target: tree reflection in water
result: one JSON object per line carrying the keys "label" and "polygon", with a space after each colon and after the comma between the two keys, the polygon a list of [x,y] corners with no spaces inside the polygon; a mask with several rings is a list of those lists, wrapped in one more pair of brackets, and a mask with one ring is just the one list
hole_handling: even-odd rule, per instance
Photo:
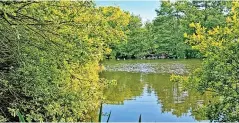
{"label": "tree reflection in water", "polygon": [[194,90],[183,91],[179,84],[177,83],[170,82],[169,77],[170,79],[170,74],[143,73],[121,72],[114,72],[104,71],[100,76],[109,80],[117,80],[117,85],[111,86],[104,91],[105,104],[118,105],[124,105],[124,101],[130,100],[134,101],[136,98],[143,97],[144,92],[144,88],[146,88],[146,93],[150,94],[154,92],[157,99],[158,106],[161,106],[161,113],[166,113],[170,112],[171,113],[179,118],[186,115],[191,114],[193,118],[198,121],[201,120],[206,120],[206,117],[197,110],[204,105],[207,105],[209,102],[209,100],[213,101],[212,94],[208,93],[203,94],[203,95],[199,93]]}

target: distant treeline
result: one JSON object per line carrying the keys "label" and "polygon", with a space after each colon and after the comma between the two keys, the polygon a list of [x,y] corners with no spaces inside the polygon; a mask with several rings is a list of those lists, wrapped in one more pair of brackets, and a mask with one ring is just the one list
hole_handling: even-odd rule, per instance
{"label": "distant treeline", "polygon": [[198,50],[192,49],[192,47],[186,42],[185,33],[190,34],[194,33],[196,31],[189,27],[192,22],[199,23],[203,26],[208,29],[212,29],[212,27],[221,26],[225,24],[225,20],[229,10],[230,2],[222,1],[179,1],[174,3],[167,1],[162,1],[159,8],[155,10],[158,16],[151,22],[146,22],[143,26],[140,16],[131,15],[130,22],[127,28],[127,42],[122,42],[116,45],[111,45],[113,52],[105,57],[108,58],[157,58],[201,58],[202,54]]}

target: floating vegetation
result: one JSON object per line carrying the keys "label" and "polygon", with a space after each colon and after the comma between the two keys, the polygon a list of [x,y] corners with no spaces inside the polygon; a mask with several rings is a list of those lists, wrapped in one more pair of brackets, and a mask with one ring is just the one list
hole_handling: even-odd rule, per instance
{"label": "floating vegetation", "polygon": [[118,63],[120,64],[109,65],[105,65],[105,70],[108,71],[117,71],[130,72],[134,72],[139,73],[137,72],[144,73],[158,73],[175,74],[188,74],[190,70],[189,66],[185,65],[187,64],[179,63],[169,63],[171,64],[163,63]]}

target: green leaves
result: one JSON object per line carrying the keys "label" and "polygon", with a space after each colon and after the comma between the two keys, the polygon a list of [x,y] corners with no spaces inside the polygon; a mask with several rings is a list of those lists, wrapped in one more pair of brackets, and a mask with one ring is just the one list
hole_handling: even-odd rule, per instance
{"label": "green leaves", "polygon": [[[207,30],[199,23],[190,25],[196,29],[196,33],[188,36],[189,41],[194,47],[194,48],[199,50],[204,53],[206,57],[203,62],[201,68],[196,71],[189,77],[189,81],[191,85],[195,85],[193,87],[202,92],[210,91],[220,98],[217,103],[210,103],[206,108],[206,113],[208,118],[212,121],[224,122],[227,121],[238,121],[239,105],[238,100],[239,95],[238,90],[239,77],[238,79],[239,57],[238,50],[239,44],[237,40],[238,31],[238,9],[234,11],[235,8],[238,8],[239,2],[232,3],[233,4],[231,13],[227,15],[227,23],[225,20],[221,23],[225,23],[224,25],[211,28]],[[235,30],[232,32],[229,30]]]}
{"label": "green leaves", "polygon": [[128,27],[125,30],[125,31],[127,35],[127,42],[122,42],[111,47],[113,51],[111,55],[114,55],[115,57],[124,58],[137,58],[142,57],[146,55],[151,52],[152,48],[154,47],[154,43],[151,36],[153,36],[150,34],[151,26],[150,28],[151,24],[150,23],[146,24],[148,26],[142,27],[142,24],[141,19],[139,16],[131,15]]}
{"label": "green leaves", "polygon": [[17,115],[19,118],[20,123],[21,122],[25,122],[23,115],[19,112],[21,111],[19,111],[18,110]]}
{"label": "green leaves", "polygon": [[[193,49],[187,41],[186,42],[187,37],[184,37],[188,34],[191,34],[195,32],[195,30],[191,29],[189,25],[193,22],[200,23],[206,27],[205,30],[209,29],[216,25],[225,25],[225,17],[222,8],[226,8],[224,2],[219,1],[215,2],[207,1],[203,4],[205,2],[198,2],[180,1],[174,2],[166,1],[162,1],[160,8],[156,10],[157,16],[152,22],[146,22],[143,27],[142,25],[140,17],[132,15],[127,29],[125,32],[127,32],[127,42],[124,42],[111,46],[113,50],[112,55],[118,58],[142,58],[145,56],[152,54],[161,55],[165,55],[171,58],[201,58],[203,54],[199,52],[198,49]],[[201,9],[197,5],[201,5],[201,3],[205,9]]]}
{"label": "green leaves", "polygon": [[[10,2],[6,1],[0,3],[1,9],[7,16],[2,16],[8,19],[0,19],[1,24],[0,27],[0,75],[3,75],[4,80],[10,82],[5,86],[2,81],[0,82],[1,96],[8,98],[6,99],[0,99],[1,104],[0,108],[7,112],[9,108],[16,110],[21,110],[27,120],[31,121],[56,121],[60,120],[61,122],[88,121],[93,117],[97,117],[97,114],[92,112],[97,112],[102,96],[102,91],[104,87],[104,83],[99,82],[99,75],[98,77],[99,66],[98,62],[103,59],[103,55],[110,52],[109,45],[113,44],[122,40],[125,36],[123,29],[127,26],[129,19],[129,14],[124,12],[118,8],[112,7],[95,8],[93,1],[79,1],[75,2],[69,1],[34,2],[27,4],[29,2]],[[12,119],[10,114],[6,112],[6,118]],[[2,71],[2,64],[6,67],[6,71]]]}

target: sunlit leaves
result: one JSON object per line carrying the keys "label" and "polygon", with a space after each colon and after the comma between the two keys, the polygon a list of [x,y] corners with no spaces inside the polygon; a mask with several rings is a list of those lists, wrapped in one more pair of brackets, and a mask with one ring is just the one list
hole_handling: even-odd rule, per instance
{"label": "sunlit leaves", "polygon": [[196,29],[196,31],[194,34],[187,36],[189,44],[193,45],[193,48],[198,49],[205,54],[206,57],[200,69],[196,71],[189,77],[189,81],[194,85],[196,84],[198,86],[195,86],[198,90],[203,92],[207,91],[211,91],[215,93],[215,95],[220,97],[220,99],[217,103],[208,105],[206,112],[207,116],[210,120],[221,121],[238,121],[239,106],[238,99],[239,95],[238,86],[239,80],[238,76],[239,60],[238,48],[239,50],[238,33],[239,35],[238,26],[238,17],[239,9],[238,2],[233,2],[233,6],[229,15],[226,20],[225,26],[217,26],[211,29],[207,30],[199,24],[191,24],[190,26]]}
{"label": "sunlit leaves", "polygon": [[[29,2],[0,2],[2,16],[0,30],[4,36],[1,36],[1,43],[6,45],[1,52],[5,50],[12,51],[7,55],[11,56],[10,63],[6,62],[7,59],[0,53],[1,61],[9,67],[12,66],[15,70],[9,70],[4,78],[9,81],[8,86],[0,86],[4,91],[2,95],[8,97],[8,100],[3,102],[1,106],[5,112],[9,112],[7,108],[11,110],[20,110],[28,121],[88,121],[97,115],[97,110],[102,94],[104,83],[100,82],[98,75],[99,66],[98,62],[103,58],[103,54],[111,52],[108,45],[121,41],[125,36],[123,29],[128,24],[129,14],[124,12],[118,8],[112,7],[96,8],[92,1],[57,1],[39,2],[35,1]],[[5,116],[11,121],[12,115]],[[9,93],[10,85],[14,93]],[[19,99],[13,97],[19,97]],[[111,13],[110,15],[106,13]]]}

